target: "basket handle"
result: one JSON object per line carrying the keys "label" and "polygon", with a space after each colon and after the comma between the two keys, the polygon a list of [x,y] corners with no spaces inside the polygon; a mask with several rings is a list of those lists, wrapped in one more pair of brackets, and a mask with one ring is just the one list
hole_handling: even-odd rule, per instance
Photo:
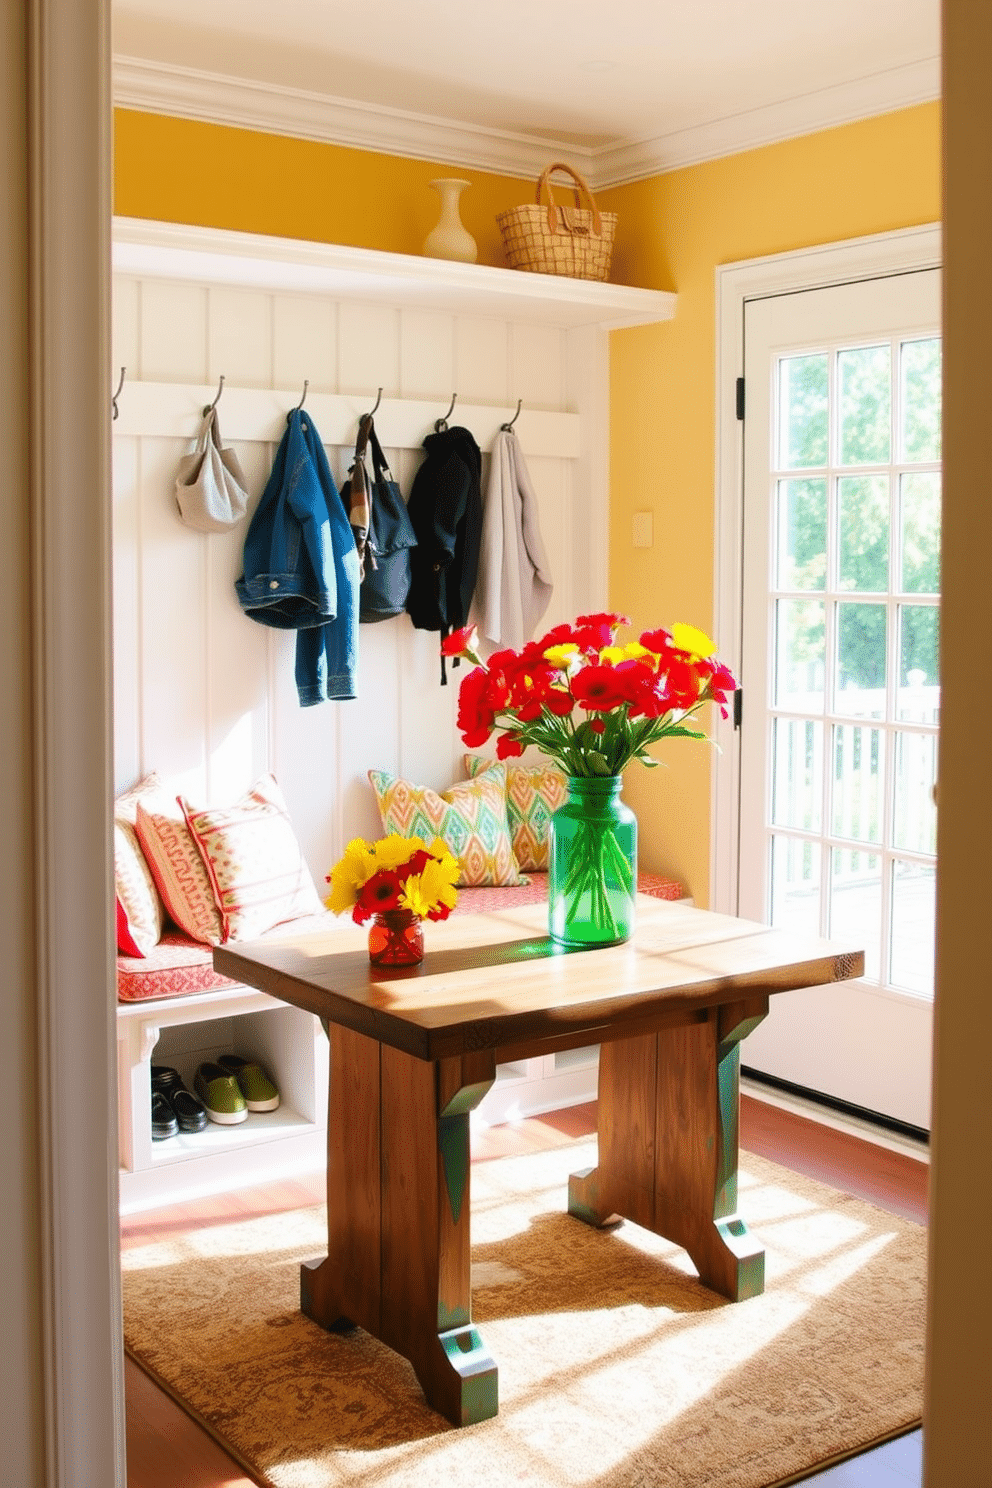
{"label": "basket handle", "polygon": [[[575,199],[577,207],[581,200],[581,192],[585,195],[593,216],[593,233],[597,236],[602,236],[602,221],[598,207],[587,183],[580,173],[565,162],[556,162],[548,166],[542,173],[537,183],[536,200],[540,206],[545,187],[548,195],[548,220],[549,230],[553,233],[558,230],[558,210],[555,205],[550,177],[554,171],[564,171],[573,178]],[[567,208],[561,208],[561,220],[570,233],[576,230]]]}

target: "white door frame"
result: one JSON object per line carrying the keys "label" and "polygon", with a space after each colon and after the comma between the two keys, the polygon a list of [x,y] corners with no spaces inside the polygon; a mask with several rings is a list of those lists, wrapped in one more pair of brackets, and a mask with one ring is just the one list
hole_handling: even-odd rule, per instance
{"label": "white door frame", "polygon": [[[942,265],[941,224],[930,224],[716,267],[716,416],[714,556],[714,634],[719,638],[720,653],[739,673],[742,643],[743,425],[737,417],[737,379],[743,376],[745,302],[750,300]],[[738,860],[736,846],[738,840],[740,763],[739,739],[732,720],[715,720],[714,737],[719,746],[711,778],[710,905],[715,911],[736,914],[738,901]]]}
{"label": "white door frame", "polygon": [[5,290],[2,426],[10,472],[5,521],[9,565],[19,601],[3,636],[6,719],[0,747],[11,805],[2,871],[6,882],[30,893],[27,912],[4,924],[4,1029],[17,1032],[5,1046],[5,1107],[10,1120],[3,1154],[5,1269],[0,1298],[9,1369],[0,1414],[9,1481],[53,1488],[123,1488],[126,1477],[117,1193],[114,884],[110,823],[112,811],[110,400],[110,255],[111,189],[110,0],[0,0],[6,165],[0,176],[0,263]]}

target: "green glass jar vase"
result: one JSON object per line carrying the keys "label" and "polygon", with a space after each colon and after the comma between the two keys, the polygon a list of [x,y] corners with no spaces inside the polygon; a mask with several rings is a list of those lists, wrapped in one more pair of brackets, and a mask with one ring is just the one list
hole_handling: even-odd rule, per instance
{"label": "green glass jar vase", "polygon": [[634,926],[637,873],[637,824],[635,814],[620,800],[622,777],[568,777],[565,800],[551,818],[549,877],[549,933],[554,940],[569,946],[593,947],[619,943],[630,938]]}

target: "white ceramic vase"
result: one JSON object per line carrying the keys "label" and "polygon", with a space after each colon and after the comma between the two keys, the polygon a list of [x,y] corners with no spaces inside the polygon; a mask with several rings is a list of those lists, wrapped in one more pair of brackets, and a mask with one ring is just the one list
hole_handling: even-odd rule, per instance
{"label": "white ceramic vase", "polygon": [[472,183],[466,180],[457,178],[439,178],[428,183],[439,193],[441,200],[441,211],[439,220],[424,242],[422,251],[425,256],[467,262],[476,262],[478,249],[474,239],[464,226],[459,216],[459,200],[462,191]]}

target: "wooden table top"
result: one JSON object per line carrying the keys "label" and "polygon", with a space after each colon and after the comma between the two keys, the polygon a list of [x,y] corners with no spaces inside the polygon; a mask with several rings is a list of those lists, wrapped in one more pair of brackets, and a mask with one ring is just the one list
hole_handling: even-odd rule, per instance
{"label": "wooden table top", "polygon": [[425,926],[426,955],[423,964],[409,968],[372,968],[367,954],[367,929],[343,921],[322,932],[255,941],[216,945],[213,955],[216,971],[423,1059],[431,1060],[488,1048],[499,1049],[502,1057],[520,1057],[522,1047],[545,1042],[548,1051],[635,1034],[714,1006],[859,976],[864,970],[864,951],[841,943],[793,933],[684,905],[638,896],[635,936],[619,946],[569,951],[548,938],[546,904],[475,915],[459,915]]}

